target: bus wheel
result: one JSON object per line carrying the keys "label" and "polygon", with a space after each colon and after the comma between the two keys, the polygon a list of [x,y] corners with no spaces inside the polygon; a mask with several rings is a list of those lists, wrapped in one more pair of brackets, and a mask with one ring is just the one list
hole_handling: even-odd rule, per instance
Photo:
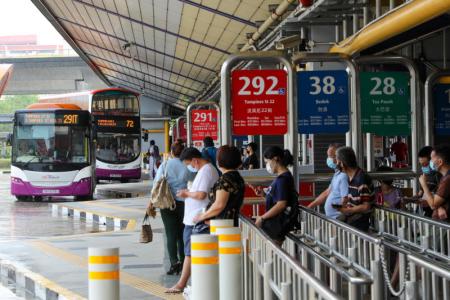
{"label": "bus wheel", "polygon": [[26,202],[28,202],[32,200],[32,197],[28,196],[16,196],[17,201]]}
{"label": "bus wheel", "polygon": [[33,202],[42,202],[43,198],[42,196],[35,196],[33,200],[35,201]]}
{"label": "bus wheel", "polygon": [[120,182],[123,183],[128,183],[129,181],[129,179],[121,179]]}
{"label": "bus wheel", "polygon": [[93,194],[89,194],[91,195],[77,196],[75,197],[75,201],[84,201],[93,200]]}

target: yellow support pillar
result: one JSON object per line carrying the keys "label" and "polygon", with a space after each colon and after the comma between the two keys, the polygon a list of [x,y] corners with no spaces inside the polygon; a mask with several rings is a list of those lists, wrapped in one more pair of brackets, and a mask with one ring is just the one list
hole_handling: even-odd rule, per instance
{"label": "yellow support pillar", "polygon": [[170,152],[170,148],[169,131],[169,122],[170,121],[166,120],[164,122],[164,134],[165,148],[165,152],[168,153]]}

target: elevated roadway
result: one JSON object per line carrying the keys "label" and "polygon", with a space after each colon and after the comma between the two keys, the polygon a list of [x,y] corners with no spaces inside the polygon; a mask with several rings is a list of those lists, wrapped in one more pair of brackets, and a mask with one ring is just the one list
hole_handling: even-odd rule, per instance
{"label": "elevated roadway", "polygon": [[106,84],[98,78],[98,77],[86,63],[79,57],[34,57],[30,58],[0,58],[0,64],[14,64],[14,71],[4,92],[5,95],[40,94],[48,94],[65,93],[93,89],[105,88]]}

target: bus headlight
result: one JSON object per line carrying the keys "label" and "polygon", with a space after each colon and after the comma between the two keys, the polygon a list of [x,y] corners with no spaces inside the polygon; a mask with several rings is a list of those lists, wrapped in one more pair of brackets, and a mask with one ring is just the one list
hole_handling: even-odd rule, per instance
{"label": "bus headlight", "polygon": [[19,178],[15,177],[11,177],[11,182],[17,184],[24,184],[24,182]]}

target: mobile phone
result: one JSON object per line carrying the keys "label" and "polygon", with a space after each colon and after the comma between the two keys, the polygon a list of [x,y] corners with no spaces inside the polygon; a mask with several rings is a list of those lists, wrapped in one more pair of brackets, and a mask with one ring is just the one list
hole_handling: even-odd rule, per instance
{"label": "mobile phone", "polygon": [[332,206],[334,209],[338,209],[342,208],[342,204],[332,204]]}

